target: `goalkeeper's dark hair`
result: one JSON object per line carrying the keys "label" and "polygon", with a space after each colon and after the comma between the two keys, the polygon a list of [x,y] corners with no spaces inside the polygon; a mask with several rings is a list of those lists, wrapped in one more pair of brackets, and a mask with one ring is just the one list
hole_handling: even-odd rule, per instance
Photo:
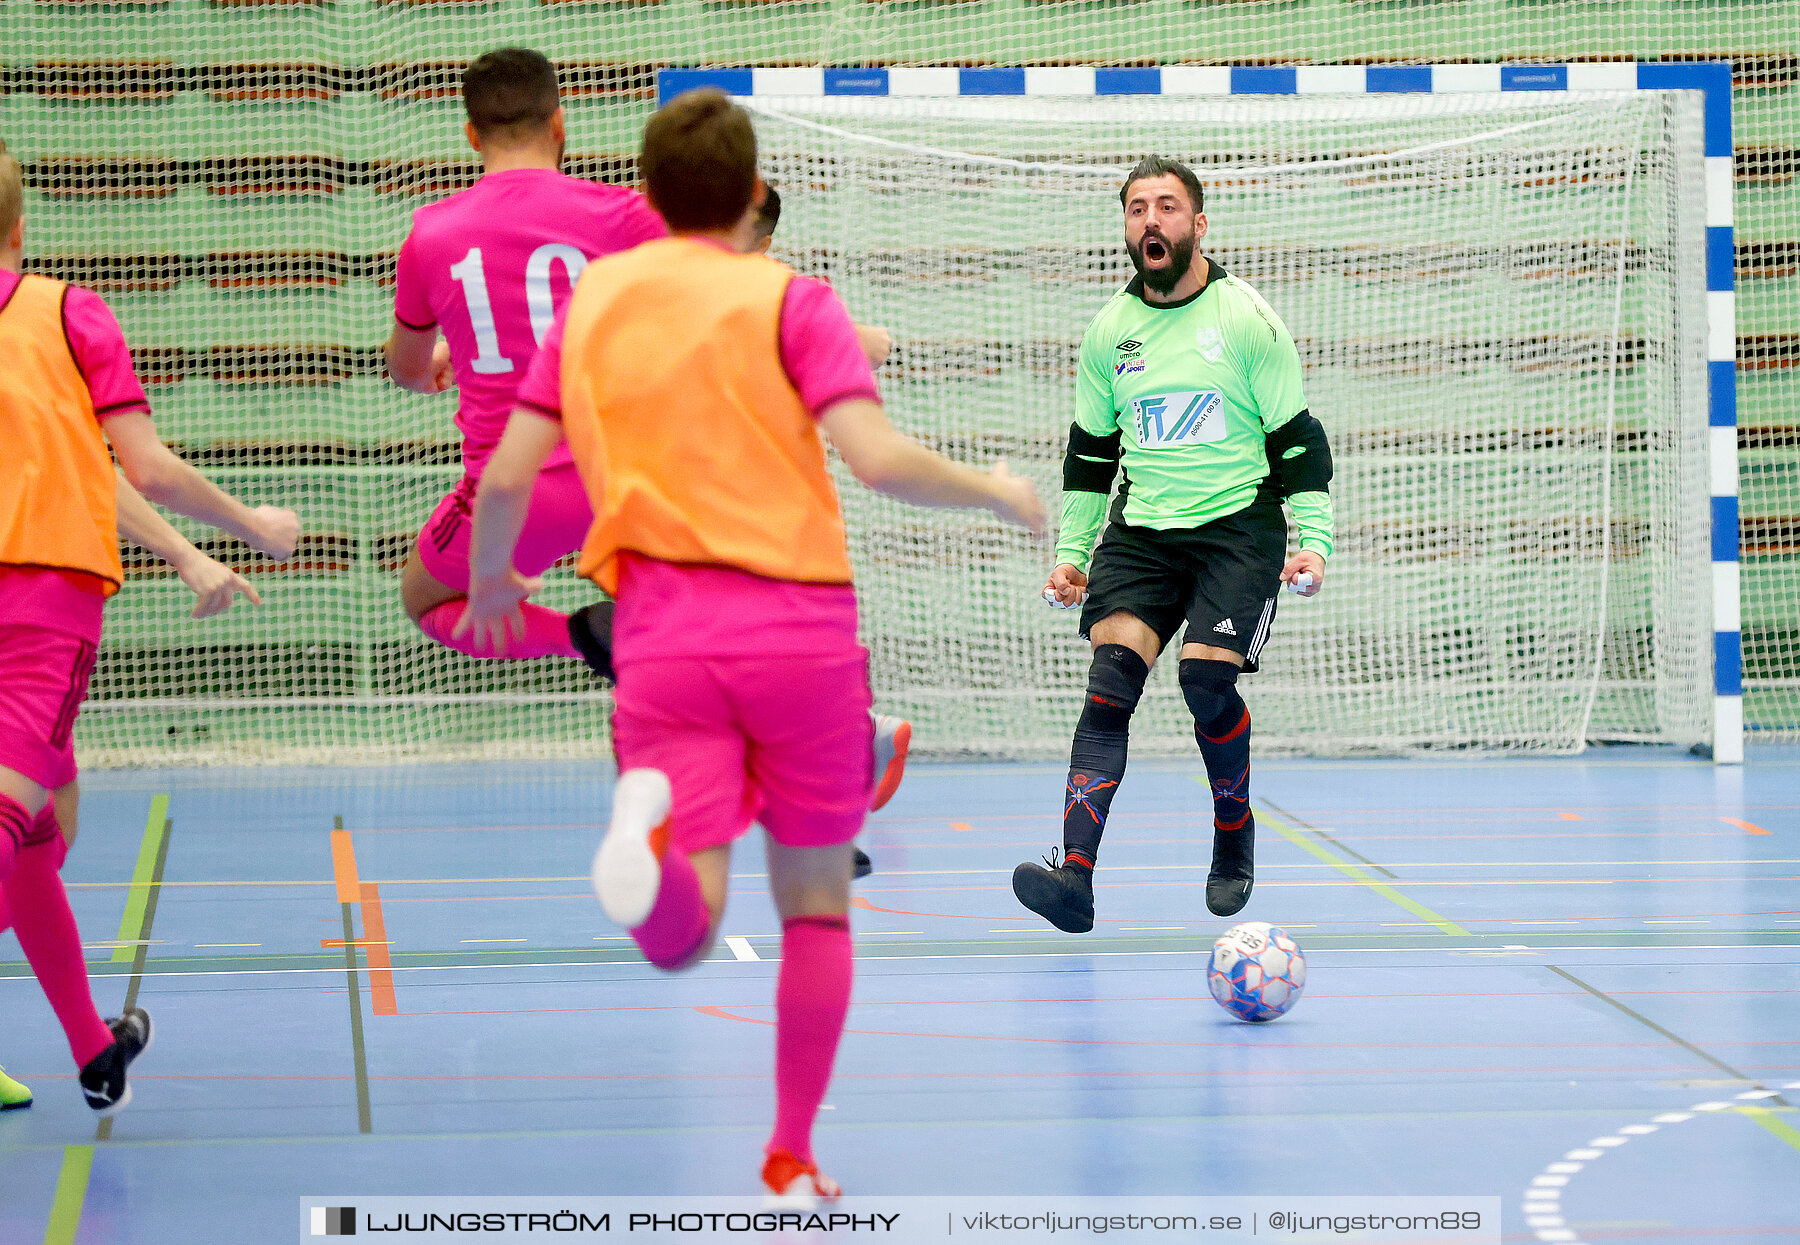
{"label": "goalkeeper's dark hair", "polygon": [[462,78],[462,94],[469,121],[484,141],[516,142],[530,138],[547,126],[560,104],[556,69],[546,57],[533,49],[506,47],[484,53],[469,64]]}
{"label": "goalkeeper's dark hair", "polygon": [[1204,193],[1201,183],[1190,167],[1179,161],[1152,153],[1141,160],[1129,175],[1119,194],[1121,206],[1125,206],[1132,185],[1140,180],[1168,175],[1173,175],[1182,183],[1190,198],[1195,213],[1203,212],[1204,208]]}
{"label": "goalkeeper's dark hair", "polygon": [[646,124],[639,156],[639,168],[651,205],[661,214],[672,231],[691,233],[726,229],[738,224],[752,203],[757,179],[757,139],[748,113],[717,88],[703,88],[684,93],[657,111]]}
{"label": "goalkeeper's dark hair", "polygon": [[773,236],[780,218],[782,208],[780,195],[774,186],[765,182],[766,196],[758,210],[755,222],[756,240]]}

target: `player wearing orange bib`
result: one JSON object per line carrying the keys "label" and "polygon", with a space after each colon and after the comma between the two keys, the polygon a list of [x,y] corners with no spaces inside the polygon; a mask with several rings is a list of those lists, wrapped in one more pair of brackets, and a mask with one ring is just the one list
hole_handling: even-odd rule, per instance
{"label": "player wearing orange bib", "polygon": [[477,501],[473,584],[467,622],[479,638],[519,625],[516,609],[531,588],[509,561],[539,464],[566,438],[595,509],[580,570],[615,596],[616,738],[621,770],[610,829],[594,861],[603,906],[659,968],[681,970],[708,954],[724,907],[732,843],[756,820],[766,828],[770,885],[785,931],[776,997],[777,1121],[765,1151],[763,1182],[779,1195],[834,1197],[839,1190],[814,1164],[810,1138],[848,1008],[852,970],[848,915],[852,839],[862,824],[871,785],[870,698],[842,514],[826,463],[821,429],[863,483],[919,505],[983,507],[1042,532],[1045,513],[1031,484],[998,467],[985,474],[949,462],[895,431],[887,421],[847,312],[828,287],[748,250],[761,193],[750,117],[716,90],[682,95],[650,119],[639,160],[649,197],[676,236],[591,264],[519,393],[520,404],[484,477]]}
{"label": "player wearing orange bib", "polygon": [[[67,1035],[85,1097],[96,1113],[109,1116],[130,1101],[125,1069],[151,1041],[150,1017],[140,1008],[103,1023],[93,1003],[80,939],[58,870],[77,829],[78,791],[72,733],[97,654],[104,603],[122,584],[119,531],[173,560],[202,600],[198,613],[217,612],[248,584],[195,551],[138,494],[213,524],[272,556],[287,557],[299,536],[298,518],[286,510],[250,509],[221,492],[161,444],[116,321],[97,295],[40,276],[20,276],[24,233],[22,172],[0,146],[0,374],[0,443],[7,447],[7,467],[0,475],[0,897],[24,953]],[[128,487],[115,474],[114,454],[132,484]]]}

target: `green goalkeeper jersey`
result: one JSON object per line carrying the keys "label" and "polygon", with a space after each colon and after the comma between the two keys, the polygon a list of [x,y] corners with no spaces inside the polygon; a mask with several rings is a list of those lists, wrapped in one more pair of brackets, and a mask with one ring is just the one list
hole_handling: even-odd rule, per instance
{"label": "green goalkeeper jersey", "polygon": [[[1250,506],[1269,473],[1265,437],[1306,409],[1298,350],[1285,324],[1251,286],[1207,259],[1207,282],[1196,296],[1174,305],[1147,304],[1138,279],[1117,293],[1088,326],[1079,351],[1076,421],[1085,432],[1104,437],[1120,431],[1124,485],[1113,516],[1129,524],[1160,530],[1194,528]],[[1101,494],[1066,491],[1056,560],[1085,570],[1107,506]],[[1332,548],[1330,495],[1318,491],[1290,496],[1303,547],[1328,556]]]}

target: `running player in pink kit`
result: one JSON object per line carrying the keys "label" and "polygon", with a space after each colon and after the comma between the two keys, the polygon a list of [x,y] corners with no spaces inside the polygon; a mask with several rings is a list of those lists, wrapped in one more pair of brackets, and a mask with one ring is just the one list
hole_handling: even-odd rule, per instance
{"label": "running player in pink kit", "polygon": [[596,510],[580,570],[616,596],[617,746],[621,769],[609,832],[594,861],[602,905],[659,968],[678,971],[708,954],[725,904],[731,845],[755,820],[765,826],[771,890],[785,928],[776,1000],[777,1120],[763,1162],[763,1182],[778,1195],[836,1197],[838,1189],[814,1164],[810,1138],[848,1008],[852,971],[848,922],[852,840],[864,819],[872,779],[867,655],[857,641],[857,611],[843,522],[819,430],[862,482],[919,505],[985,507],[1041,533],[1046,515],[1029,480],[957,466],[896,432],[887,421],[848,314],[829,287],[747,250],[762,192],[750,117],[716,90],[680,96],[649,120],[639,160],[648,195],[676,235],[591,265],[519,393],[519,404],[477,492],[472,591],[463,625],[476,642],[501,642],[524,625],[518,610],[532,586],[512,564],[537,471],[567,440]]}
{"label": "running player in pink kit", "polygon": [[[469,513],[482,470],[504,429],[516,390],[587,262],[668,234],[662,219],[635,191],[595,184],[560,173],[565,133],[554,67],[537,51],[507,47],[478,57],[464,74],[465,136],[482,157],[484,174],[474,187],[419,210],[397,260],[394,330],[385,349],[394,381],[422,393],[459,392],[458,425],[464,437],[465,478],[426,521],[402,575],[402,600],[408,614],[429,638],[472,657],[488,659],[578,658],[610,680],[613,602],[600,601],[570,616],[536,604],[523,605],[524,632],[500,649],[457,636],[469,582]],[[534,486],[530,510],[515,556],[515,568],[532,579],[581,546],[594,516],[566,448],[552,454]],[[875,715],[877,783],[871,807],[882,808],[900,785],[911,737],[911,725],[898,717]],[[874,364],[885,358],[890,342],[884,329],[857,327],[858,341]],[[771,211],[754,244],[766,252],[776,217]],[[872,871],[870,860],[857,850],[858,877]]]}
{"label": "running player in pink kit", "polygon": [[[141,1007],[103,1023],[94,1005],[80,939],[58,870],[77,828],[78,790],[72,731],[96,659],[105,600],[122,584],[119,531],[183,562],[182,575],[202,596],[202,611],[220,608],[247,585],[209,560],[199,561],[138,494],[220,528],[271,556],[286,558],[299,538],[298,517],[270,506],[252,510],[218,490],[161,443],[116,320],[99,296],[40,276],[20,276],[24,231],[22,171],[0,143],[0,373],[0,444],[7,445],[8,469],[0,472],[0,880],[8,916],[37,979],[65,1031],[87,1102],[100,1115],[111,1115],[130,1101],[127,1067],[151,1043],[151,1019]],[[133,487],[120,484],[114,456]]]}
{"label": "running player in pink kit", "polygon": [[[402,576],[402,604],[425,635],[475,658],[582,657],[570,639],[567,615],[542,606],[524,605],[525,634],[502,652],[454,636],[468,590],[469,512],[483,468],[504,430],[515,392],[576,281],[589,261],[667,234],[662,220],[635,191],[590,182],[559,172],[566,135],[555,70],[541,53],[506,47],[477,57],[464,74],[465,135],[482,157],[483,175],[473,187],[419,210],[397,260],[394,330],[385,350],[396,383],[426,394],[457,387],[466,477],[427,520]],[[536,577],[579,546],[592,514],[578,474],[564,449],[549,460],[536,484],[515,564],[523,576]]]}

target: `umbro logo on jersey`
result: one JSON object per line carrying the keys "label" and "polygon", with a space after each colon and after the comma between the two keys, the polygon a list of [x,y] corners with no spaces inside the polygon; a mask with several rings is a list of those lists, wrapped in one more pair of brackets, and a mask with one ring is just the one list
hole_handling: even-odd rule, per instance
{"label": "umbro logo on jersey", "polygon": [[1142,343],[1132,339],[1128,339],[1118,344],[1116,350],[1123,352],[1134,352],[1142,349]]}
{"label": "umbro logo on jersey", "polygon": [[1228,618],[1223,620],[1212,629],[1215,633],[1235,637],[1237,633],[1233,625],[1231,620]]}

